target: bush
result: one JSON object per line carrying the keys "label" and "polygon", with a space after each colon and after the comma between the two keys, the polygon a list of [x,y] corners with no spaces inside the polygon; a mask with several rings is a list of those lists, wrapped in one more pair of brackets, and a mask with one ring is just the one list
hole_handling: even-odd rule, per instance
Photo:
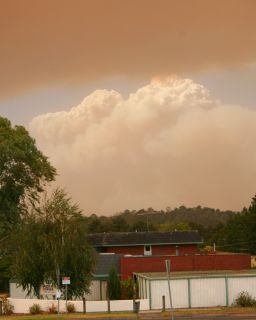
{"label": "bush", "polygon": [[52,314],[56,314],[57,312],[57,308],[52,302],[52,305],[48,308],[48,312]]}
{"label": "bush", "polygon": [[74,313],[75,311],[75,307],[73,303],[68,303],[67,306],[67,312],[70,313]]}
{"label": "bush", "polygon": [[14,306],[11,304],[7,298],[3,298],[2,301],[2,306],[3,312],[5,315],[9,315],[13,314],[14,310]]}
{"label": "bush", "polygon": [[38,304],[33,304],[29,309],[30,313],[33,314],[38,314],[42,313],[42,310],[40,305]]}
{"label": "bush", "polygon": [[128,299],[134,299],[138,298],[138,284],[134,282],[135,281],[131,278],[128,278],[128,279],[121,281],[121,299],[125,300]]}
{"label": "bush", "polygon": [[248,292],[247,291],[244,291],[240,292],[235,300],[234,304],[235,306],[244,307],[249,307],[256,306],[256,300],[250,296]]}
{"label": "bush", "polygon": [[119,300],[121,296],[121,284],[117,271],[114,267],[112,267],[109,272],[108,276],[107,285],[107,290],[108,298],[111,300]]}

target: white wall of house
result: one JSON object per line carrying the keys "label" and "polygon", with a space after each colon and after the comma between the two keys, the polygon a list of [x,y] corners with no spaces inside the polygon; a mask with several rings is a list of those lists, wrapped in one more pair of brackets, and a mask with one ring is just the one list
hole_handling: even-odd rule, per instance
{"label": "white wall of house", "polygon": [[92,301],[105,300],[106,300],[107,296],[107,281],[105,280],[95,280],[91,281],[90,289],[90,293],[85,296],[86,300]]}
{"label": "white wall of house", "polygon": [[[90,289],[90,293],[85,296],[86,300],[92,301],[105,300],[106,300],[107,296],[107,281],[103,280],[95,280],[91,281]],[[17,283],[11,282],[9,287],[10,289],[10,296],[11,298],[22,299],[37,299],[37,297],[32,294],[31,295],[27,295],[27,291],[24,291],[21,286],[20,287]],[[47,293],[45,294],[41,289],[41,292],[43,299],[54,300],[55,298],[55,292],[52,294]]]}
{"label": "white wall of house", "polygon": [[[233,304],[239,293],[246,290],[252,297],[256,298],[256,275],[241,275],[237,276],[227,275],[222,277],[218,276],[177,279],[171,279],[170,283],[171,287],[172,303],[174,308],[212,307],[219,306],[229,306]],[[162,301],[162,297],[165,296],[165,302],[166,308],[170,308],[170,303],[167,279],[160,279],[148,278],[142,275],[137,275],[139,287],[139,293],[141,298],[148,299],[150,300],[150,309],[161,309],[163,305]]]}
{"label": "white wall of house", "polygon": [[9,285],[9,289],[10,297],[13,298],[21,299],[32,298],[38,298],[33,295],[27,295],[27,291],[24,291],[21,286],[20,286],[16,283],[12,282],[11,281]]}

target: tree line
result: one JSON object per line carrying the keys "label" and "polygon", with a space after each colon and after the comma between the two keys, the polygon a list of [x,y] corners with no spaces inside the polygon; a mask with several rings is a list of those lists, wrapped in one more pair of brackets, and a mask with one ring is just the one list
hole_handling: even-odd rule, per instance
{"label": "tree line", "polygon": [[88,233],[115,232],[128,232],[167,231],[182,230],[198,230],[204,241],[202,248],[215,245],[217,251],[247,253],[252,254],[256,254],[256,234],[255,230],[256,218],[256,197],[253,197],[251,204],[248,208],[243,208],[241,212],[225,211],[199,206],[192,208],[188,208],[184,206],[173,209],[167,208],[166,210],[142,209],[136,211],[124,210],[124,211],[109,217],[103,216],[98,216],[93,214],[88,217],[83,217],[85,229]]}

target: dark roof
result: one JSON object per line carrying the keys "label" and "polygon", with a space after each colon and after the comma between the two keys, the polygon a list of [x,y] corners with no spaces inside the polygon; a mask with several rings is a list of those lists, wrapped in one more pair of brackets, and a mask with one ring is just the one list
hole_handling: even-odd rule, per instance
{"label": "dark roof", "polygon": [[93,273],[94,278],[100,277],[101,278],[107,278],[108,275],[111,268],[114,267],[119,275],[120,273],[120,258],[124,255],[120,254],[98,254],[97,259],[97,261],[95,269]]}
{"label": "dark roof", "polygon": [[173,232],[123,232],[105,233],[101,233],[89,234],[87,237],[88,242],[95,247],[121,246],[151,245],[156,244],[156,245],[163,244],[181,244],[202,243],[202,239],[197,231],[175,231]]}

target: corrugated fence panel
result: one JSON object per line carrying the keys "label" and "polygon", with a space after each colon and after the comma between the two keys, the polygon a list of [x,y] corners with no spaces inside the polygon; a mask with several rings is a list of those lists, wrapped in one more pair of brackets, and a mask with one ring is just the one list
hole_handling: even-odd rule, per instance
{"label": "corrugated fence panel", "polygon": [[215,278],[211,279],[191,279],[191,307],[200,307],[221,306],[225,306],[226,304],[226,300],[225,279],[223,278]]}
{"label": "corrugated fence panel", "polygon": [[[187,308],[188,306],[188,284],[187,280],[172,280],[170,281],[171,287],[171,291],[173,307],[176,308]],[[162,296],[165,296],[166,308],[170,308],[170,303],[168,287],[168,281],[166,280],[154,280],[151,282],[152,309],[161,309],[162,307]]]}
{"label": "corrugated fence panel", "polygon": [[242,277],[238,278],[228,278],[228,289],[229,301],[229,305],[231,305],[237,297],[239,293],[240,293],[243,291],[247,291],[252,297],[256,298],[256,277]]}

